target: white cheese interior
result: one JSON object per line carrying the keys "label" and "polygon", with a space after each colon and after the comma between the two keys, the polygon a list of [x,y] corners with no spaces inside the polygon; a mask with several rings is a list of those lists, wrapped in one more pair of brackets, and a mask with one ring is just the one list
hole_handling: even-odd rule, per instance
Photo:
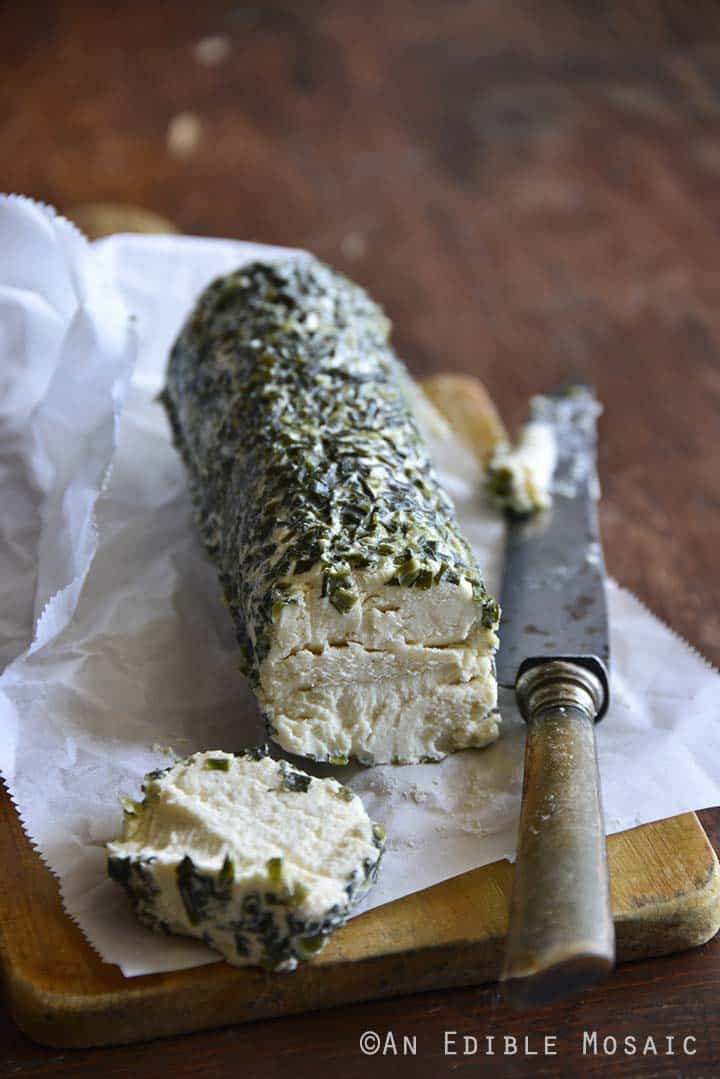
{"label": "white cheese interior", "polygon": [[485,745],[497,736],[496,689],[491,654],[498,642],[493,632],[482,627],[469,582],[440,583],[426,590],[388,585],[395,568],[389,563],[357,575],[361,599],[346,613],[340,613],[321,595],[320,582],[315,574],[296,579],[292,602],[282,609],[274,629],[272,649],[261,667],[261,703],[271,717],[276,739],[287,751],[320,759],[355,757],[365,763],[409,762],[441,758],[460,748]]}

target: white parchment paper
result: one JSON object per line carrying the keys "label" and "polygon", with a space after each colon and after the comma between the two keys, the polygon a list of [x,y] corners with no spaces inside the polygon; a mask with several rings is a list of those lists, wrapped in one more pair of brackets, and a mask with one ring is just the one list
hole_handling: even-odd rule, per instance
{"label": "white parchment paper", "polygon": [[[236,750],[264,738],[253,701],[238,672],[234,636],[215,576],[198,543],[183,473],[155,396],[162,382],[167,350],[198,293],[213,277],[255,257],[272,257],[278,250],[229,241],[176,237],[117,236],[90,246],[52,211],[26,200],[0,200],[0,637],[0,768],[32,842],[60,881],[63,903],[101,956],[130,976],[203,964],[217,958],[198,942],[154,936],[136,924],[122,890],[106,878],[104,843],[121,828],[120,793],[137,794],[145,772],[168,763],[168,746],[181,756],[206,747]],[[607,830],[612,832],[689,810],[720,804],[720,738],[717,721],[720,679],[708,664],[618,585],[608,585],[611,629],[613,704],[598,733]],[[504,856],[513,857],[525,732],[511,699],[502,698],[503,736],[488,750],[462,752],[437,765],[332,770],[360,793],[372,817],[386,824],[390,842],[379,880],[365,907],[376,906]],[[477,466],[442,423],[429,426],[431,448],[492,589],[498,587],[503,524],[477,497]]]}

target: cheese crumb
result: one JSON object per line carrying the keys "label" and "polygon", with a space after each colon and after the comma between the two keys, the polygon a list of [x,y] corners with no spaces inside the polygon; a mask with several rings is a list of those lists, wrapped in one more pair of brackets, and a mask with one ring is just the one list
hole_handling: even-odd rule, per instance
{"label": "cheese crumb", "polygon": [[503,443],[496,447],[488,464],[486,476],[486,488],[493,502],[501,508],[521,516],[528,515],[551,506],[551,486],[557,460],[557,449],[554,431],[552,425],[542,422],[532,421],[525,425],[515,446]]}

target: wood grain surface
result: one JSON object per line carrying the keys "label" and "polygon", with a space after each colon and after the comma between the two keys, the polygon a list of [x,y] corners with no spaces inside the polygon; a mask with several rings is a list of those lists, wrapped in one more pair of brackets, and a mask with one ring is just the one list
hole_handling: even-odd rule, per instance
{"label": "wood grain surface", "polygon": [[[417,373],[443,369],[480,373],[509,423],[519,423],[527,397],[572,370],[595,380],[606,408],[602,431],[603,535],[609,570],[717,665],[720,658],[720,576],[717,571],[720,292],[717,233],[720,211],[720,8],[709,0],[619,0],[609,3],[396,0],[394,4],[277,0],[249,5],[227,0],[191,4],[130,0],[123,3],[3,4],[0,40],[0,155],[3,185],[68,209],[85,202],[127,202],[171,218],[184,231],[307,246],[369,286],[392,314],[399,349]],[[374,1071],[405,1075],[715,1076],[720,1066],[720,944],[716,941],[685,956],[632,963],[578,1002],[520,1018],[505,1010],[492,989],[452,990],[121,1049],[64,1053],[40,1049],[3,1018],[0,1074],[42,1076],[214,1076],[239,1070],[259,1078],[333,1069],[351,1079]],[[441,1033],[448,1031],[558,1037],[557,1057],[444,1057]],[[695,1035],[697,1052],[691,1057],[581,1057],[578,1047],[583,1028],[611,1035]],[[357,1040],[364,1029],[419,1035],[417,1058],[362,1057]],[[207,37],[219,35],[224,58],[208,65]],[[717,843],[720,814],[702,815]]]}

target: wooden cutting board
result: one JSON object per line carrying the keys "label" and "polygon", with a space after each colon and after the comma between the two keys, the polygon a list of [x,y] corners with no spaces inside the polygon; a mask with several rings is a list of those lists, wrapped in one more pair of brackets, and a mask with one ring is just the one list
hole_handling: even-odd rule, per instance
{"label": "wooden cutting board", "polygon": [[[460,876],[356,918],[334,936],[322,954],[290,975],[273,975],[260,970],[234,968],[223,962],[185,971],[125,979],[117,967],[103,963],[62,908],[56,882],[26,839],[12,804],[0,786],[0,955],[9,1008],[22,1031],[44,1044],[65,1048],[124,1043],[436,988],[476,984],[497,978],[506,926],[513,867],[505,860]],[[720,868],[715,854],[695,814],[691,813],[614,835],[608,843],[619,962],[664,954],[703,944],[720,929]],[[427,394],[452,423],[461,439],[481,455],[505,431],[492,403],[476,379],[437,376],[423,383]],[[90,206],[71,214],[92,239],[116,231],[176,231],[172,224],[127,207]]]}
{"label": "wooden cutting board", "polygon": [[[8,1005],[20,1029],[39,1042],[56,1047],[81,1047],[128,1042],[431,989],[482,983],[497,977],[505,929],[513,868],[506,860],[476,870],[357,917],[335,935],[322,955],[288,976],[232,967],[222,962],[186,971],[125,979],[116,966],[103,963],[62,909],[56,882],[27,840],[7,795],[0,798],[0,952]],[[695,814],[691,813],[612,836],[608,842],[619,961],[661,955],[703,944],[720,928],[720,869],[716,856]]]}

